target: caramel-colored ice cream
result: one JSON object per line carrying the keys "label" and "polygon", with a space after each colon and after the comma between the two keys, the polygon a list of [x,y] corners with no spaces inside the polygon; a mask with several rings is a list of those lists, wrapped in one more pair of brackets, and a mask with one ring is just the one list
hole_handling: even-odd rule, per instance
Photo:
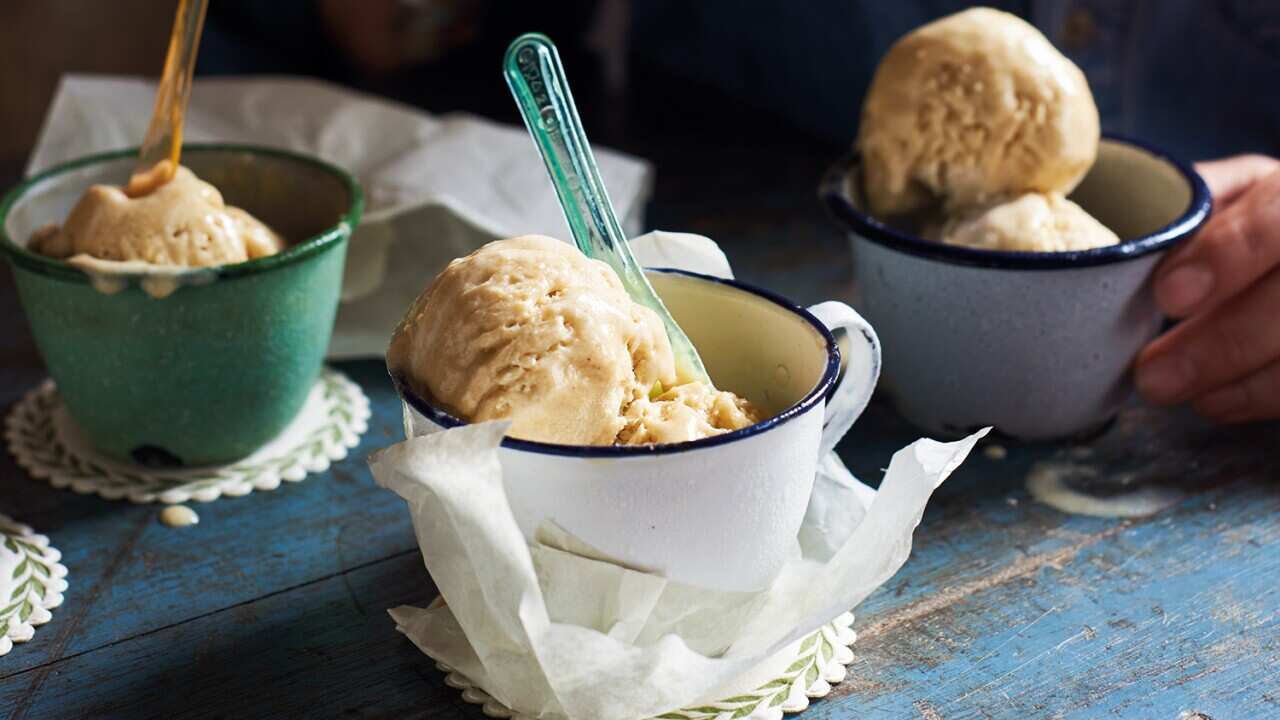
{"label": "caramel-colored ice cream", "polygon": [[1028,192],[1069,193],[1095,161],[1099,139],[1099,116],[1084,75],[1035,28],[1014,15],[988,8],[974,8],[935,21],[906,34],[889,50],[876,71],[863,105],[858,144],[862,158],[863,186],[870,212],[884,219],[938,205],[953,209],[979,205]]}
{"label": "caramel-colored ice cream", "polygon": [[1035,252],[1056,252],[1081,250],[1118,244],[1120,240],[1115,234],[1075,203],[1058,193],[1028,193],[1012,200],[958,214],[949,219],[941,230],[939,239],[948,244],[993,250]]}
{"label": "caramel-colored ice cream", "polygon": [[725,432],[756,422],[756,411],[744,400],[698,383],[680,383],[664,325],[655,312],[633,302],[608,264],[587,258],[569,244],[544,236],[524,236],[487,244],[470,255],[453,261],[416,300],[394,334],[388,353],[388,365],[418,393],[469,421],[510,420],[512,437],[563,444],[596,445],[680,442]]}
{"label": "caramel-colored ice cream", "polygon": [[180,167],[171,180],[142,195],[131,197],[121,188],[107,185],[93,185],[80,199],[62,225],[41,230],[30,240],[33,251],[57,258],[87,257],[121,263],[146,263],[151,265],[198,267],[242,262],[280,252],[286,246],[280,236],[244,210],[226,205],[219,191],[184,167]]}
{"label": "caramel-colored ice cream", "polygon": [[747,401],[730,392],[719,391],[701,382],[690,382],[672,388],[650,398],[639,398],[626,409],[625,414],[627,421],[617,440],[621,444],[650,444],[667,443],[712,436],[726,431],[750,426],[760,419],[757,410]]}

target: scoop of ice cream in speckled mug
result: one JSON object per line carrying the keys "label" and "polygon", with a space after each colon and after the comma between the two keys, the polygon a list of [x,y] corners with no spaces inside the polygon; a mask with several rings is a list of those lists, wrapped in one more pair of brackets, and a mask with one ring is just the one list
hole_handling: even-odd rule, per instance
{"label": "scoop of ice cream in speckled mug", "polygon": [[1043,252],[1075,251],[1118,244],[1118,236],[1077,204],[1058,193],[1026,193],[1014,199],[954,214],[937,232],[937,239],[947,244],[1002,251]]}
{"label": "scoop of ice cream in speckled mug", "polygon": [[882,59],[865,98],[857,144],[863,159],[863,181],[870,212],[884,218],[915,212],[936,204],[957,208],[988,204],[1000,198],[1029,193],[1068,193],[1079,183],[1096,158],[1100,131],[1098,111],[1083,73],[1031,25],[1011,14],[988,8],[972,8],[925,25],[900,38]]}

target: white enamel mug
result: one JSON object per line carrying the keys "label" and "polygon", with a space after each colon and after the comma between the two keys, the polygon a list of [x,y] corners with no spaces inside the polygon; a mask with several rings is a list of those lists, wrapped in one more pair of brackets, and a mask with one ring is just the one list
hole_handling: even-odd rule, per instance
{"label": "white enamel mug", "polygon": [[[747,397],[770,417],[745,429],[695,441],[652,446],[570,446],[506,438],[499,452],[507,495],[515,518],[528,539],[546,522],[554,523],[605,555],[627,566],[698,586],[735,592],[766,588],[791,554],[806,510],[819,457],[834,447],[867,405],[880,371],[880,346],[872,327],[847,305],[831,301],[804,310],[771,293],[738,282],[674,270],[650,270],[649,278],[671,312],[698,348],[716,385]],[[417,395],[393,373],[414,436],[464,424]],[[844,331],[843,354],[832,331]]]}
{"label": "white enamel mug", "polygon": [[1140,142],[1105,136],[1096,161],[1071,198],[1123,239],[1122,244],[1070,252],[1007,252],[940,244],[894,228],[863,212],[860,169],[856,157],[840,162],[826,177],[820,192],[834,216],[848,231],[852,245],[858,304],[884,335],[887,357],[887,387],[903,417],[933,435],[960,437],[990,424],[1006,436],[1030,442],[1091,436],[1109,423],[1131,395],[1129,370],[1136,353],[1156,335],[1164,321],[1148,279],[1164,254],[1199,231],[1211,209],[1210,192],[1192,167]]}

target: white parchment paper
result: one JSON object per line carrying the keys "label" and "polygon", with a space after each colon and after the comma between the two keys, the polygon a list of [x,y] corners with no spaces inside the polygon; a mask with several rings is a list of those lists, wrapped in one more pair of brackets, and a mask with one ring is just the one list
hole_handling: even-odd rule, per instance
{"label": "white parchment paper", "polygon": [[[358,178],[366,194],[366,213],[350,244],[341,303],[329,357],[381,356],[402,312],[448,261],[495,239],[532,232],[568,239],[568,230],[541,161],[524,127],[501,125],[463,113],[438,116],[318,81],[300,78],[266,77],[196,80],[185,127],[185,139],[192,142],[237,142],[285,148],[314,155],[343,167]],[[145,133],[154,100],[154,81],[128,77],[68,75],[60,83],[27,168],[28,175],[84,155],[139,145]],[[625,229],[633,236],[641,229],[643,209],[651,188],[652,168],[642,160],[596,147],[599,168]],[[503,82],[495,70],[494,83]]]}
{"label": "white parchment paper", "polygon": [[532,545],[525,540],[507,504],[497,452],[506,424],[483,422],[411,439],[373,454],[369,464],[378,483],[400,494],[407,502],[424,560],[448,606],[428,608],[397,607],[390,611],[399,629],[425,653],[457,669],[505,705],[531,716],[577,720],[633,720],[716,699],[715,692],[769,658],[784,646],[857,604],[890,578],[909,557],[912,533],[932,492],[964,459],[985,431],[953,444],[922,439],[896,453],[877,492],[856,482],[834,455],[826,459],[805,526],[805,554],[786,565],[769,591],[730,594],[684,585],[600,560],[557,527],[545,527]]}

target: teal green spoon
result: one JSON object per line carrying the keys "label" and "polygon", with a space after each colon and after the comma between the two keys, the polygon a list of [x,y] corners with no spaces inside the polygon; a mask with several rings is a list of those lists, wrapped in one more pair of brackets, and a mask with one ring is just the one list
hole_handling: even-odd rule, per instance
{"label": "teal green spoon", "polygon": [[527,127],[543,159],[577,246],[587,256],[604,261],[615,269],[631,299],[653,310],[663,319],[675,357],[677,374],[682,381],[700,380],[711,386],[711,381],[695,348],[654,291],[631,252],[597,168],[591,149],[581,123],[555,46],[546,36],[529,32],[517,38],[508,48],[504,62],[504,74]]}

